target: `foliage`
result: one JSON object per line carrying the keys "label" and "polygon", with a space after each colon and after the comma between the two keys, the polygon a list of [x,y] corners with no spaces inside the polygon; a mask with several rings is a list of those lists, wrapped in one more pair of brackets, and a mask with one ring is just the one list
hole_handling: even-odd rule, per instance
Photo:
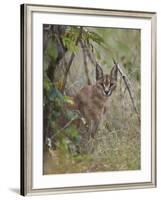
{"label": "foliage", "polygon": [[[95,138],[87,140],[84,134],[86,132],[85,121],[83,127],[78,121],[84,120],[79,111],[74,108],[74,101],[70,94],[76,94],[85,83],[84,78],[87,75],[94,79],[92,74],[96,67],[89,63],[91,58],[87,56],[87,50],[93,55],[94,59],[98,61],[103,68],[103,71],[108,72],[113,64],[112,58],[114,58],[123,65],[133,87],[133,91],[135,95],[135,100],[140,113],[140,31],[138,30],[86,27],[72,26],[63,27],[63,32],[60,26],[54,26],[47,41],[46,49],[44,50],[43,87],[44,132],[44,174],[57,173],[88,172],[97,171],[126,170],[140,169],[140,125],[138,124],[136,116],[132,109],[130,100],[125,87],[119,77],[116,93],[110,97],[110,109],[108,113],[107,119],[102,127],[97,133]],[[81,51],[86,52],[86,61],[88,65],[88,71],[82,62],[83,58]],[[66,71],[68,80],[64,88],[64,82]],[[46,139],[47,138],[51,139],[52,145],[50,146]],[[83,41],[84,48],[79,44]],[[71,62],[74,57],[76,61]]]}
{"label": "foliage", "polygon": [[[44,98],[44,107],[47,105],[53,108],[49,114],[48,119],[48,120],[50,123],[51,130],[52,134],[52,138],[54,137],[56,141],[56,143],[55,145],[62,150],[64,150],[64,152],[70,150],[68,149],[69,139],[73,140],[77,139],[78,135],[77,127],[73,125],[68,127],[65,127],[65,126],[69,121],[73,119],[77,119],[79,116],[75,112],[65,108],[66,104],[71,105],[73,104],[73,101],[69,96],[61,94],[60,90],[50,84],[50,82],[46,81],[45,80],[44,88],[45,94],[46,94]],[[64,126],[64,129],[62,129],[62,126]]]}

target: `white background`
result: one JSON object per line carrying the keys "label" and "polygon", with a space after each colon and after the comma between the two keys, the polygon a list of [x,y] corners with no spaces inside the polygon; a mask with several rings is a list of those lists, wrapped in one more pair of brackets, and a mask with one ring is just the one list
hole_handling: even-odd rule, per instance
{"label": "white background", "polygon": [[[9,200],[25,198],[19,195],[19,183],[20,177],[19,173],[20,169],[20,132],[19,128],[20,120],[20,97],[19,91],[20,85],[20,46],[20,31],[19,14],[20,16],[19,7],[20,3],[24,3],[24,1],[16,0],[5,0],[1,1],[0,10],[0,95],[0,129],[1,127],[0,136],[0,199],[5,199]],[[159,0],[152,1],[144,0],[136,0],[132,1],[126,0],[95,0],[91,1],[73,0],[38,0],[40,1],[35,0],[31,1],[25,1],[25,3],[37,3],[54,4],[76,6],[97,7],[111,9],[126,9],[131,10],[154,11],[158,11],[158,37],[157,41],[158,49],[158,73],[157,71],[158,79],[158,101],[161,102],[161,91],[160,87],[161,83],[161,77],[160,79],[161,70],[160,66],[161,62],[160,58],[161,46],[161,1]],[[161,150],[161,146],[158,142],[158,187],[155,189],[141,189],[137,190],[115,191],[96,193],[71,194],[52,196],[47,196],[27,197],[27,199],[43,199],[70,200],[95,199],[114,199],[125,200],[144,199],[148,200],[152,199],[159,200],[161,197],[161,159],[159,158]],[[158,106],[158,140],[161,141],[161,124],[159,120],[161,117],[161,112],[159,112],[161,108],[161,104],[159,102]]]}

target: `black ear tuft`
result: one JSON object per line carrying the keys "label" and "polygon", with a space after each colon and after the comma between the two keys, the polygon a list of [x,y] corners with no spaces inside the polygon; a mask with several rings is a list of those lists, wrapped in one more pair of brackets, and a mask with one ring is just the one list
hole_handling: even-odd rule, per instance
{"label": "black ear tuft", "polygon": [[111,79],[117,81],[117,74],[118,70],[117,65],[116,63],[111,70],[110,77],[111,75]]}
{"label": "black ear tuft", "polygon": [[101,67],[97,62],[96,65],[96,80],[99,80],[103,78],[103,71]]}

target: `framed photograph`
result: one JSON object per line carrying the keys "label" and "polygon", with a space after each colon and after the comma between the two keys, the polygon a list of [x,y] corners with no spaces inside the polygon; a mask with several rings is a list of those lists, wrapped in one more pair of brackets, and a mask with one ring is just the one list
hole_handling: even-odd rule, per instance
{"label": "framed photograph", "polygon": [[99,9],[23,4],[21,8],[21,195],[28,195],[98,191],[124,189],[156,187],[156,12],[128,11]]}

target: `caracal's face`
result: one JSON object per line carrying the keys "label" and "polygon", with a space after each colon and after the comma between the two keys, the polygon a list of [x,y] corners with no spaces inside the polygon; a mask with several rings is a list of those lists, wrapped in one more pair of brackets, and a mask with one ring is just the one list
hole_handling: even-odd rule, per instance
{"label": "caracal's face", "polygon": [[103,75],[103,72],[101,68],[99,67],[101,66],[97,66],[96,76],[96,80],[97,80],[96,84],[102,89],[103,95],[107,96],[107,97],[111,95],[113,91],[116,87],[117,79],[117,69],[116,69],[113,67],[111,71],[110,76],[109,74]]}
{"label": "caracal's face", "polygon": [[97,81],[97,85],[98,83],[101,87],[104,95],[106,96],[110,96],[115,88],[116,88],[116,81],[112,79],[111,80],[111,76],[107,74],[108,75],[103,76],[103,78]]}

